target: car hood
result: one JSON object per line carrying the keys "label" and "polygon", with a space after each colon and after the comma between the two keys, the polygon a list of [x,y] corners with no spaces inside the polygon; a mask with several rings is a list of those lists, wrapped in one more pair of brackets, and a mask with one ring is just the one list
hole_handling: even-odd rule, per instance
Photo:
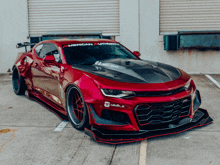
{"label": "car hood", "polygon": [[110,60],[98,61],[94,64],[90,65],[76,65],[72,66],[72,67],[89,73],[109,79],[116,81],[122,82],[133,83],[163,83],[175,80],[181,76],[181,74],[179,70],[169,65],[163,64],[161,63],[144,60],[128,59],[108,59]]}

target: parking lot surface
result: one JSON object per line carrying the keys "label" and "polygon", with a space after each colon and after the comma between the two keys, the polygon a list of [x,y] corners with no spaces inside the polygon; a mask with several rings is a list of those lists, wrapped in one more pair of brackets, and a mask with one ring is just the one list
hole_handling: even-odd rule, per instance
{"label": "parking lot surface", "polygon": [[[176,164],[183,165],[204,165],[211,164],[216,165],[220,164],[220,158],[219,154],[220,150],[220,88],[211,80],[205,75],[191,75],[201,94],[202,102],[201,108],[207,109],[210,115],[214,119],[213,123],[204,127],[194,129],[174,135],[149,139],[145,143],[143,151],[143,142],[139,142],[120,145],[111,145],[98,143],[94,141],[82,131],[75,130],[69,122],[62,131],[54,131],[62,121],[59,117],[37,102],[29,99],[25,96],[19,96],[15,95],[12,89],[11,79],[11,75],[0,74],[0,165],[21,165],[25,164],[56,165],[72,165],[77,164],[94,165],[136,165],[140,164],[155,165],[172,165]],[[220,75],[209,75],[214,79],[220,84]]]}

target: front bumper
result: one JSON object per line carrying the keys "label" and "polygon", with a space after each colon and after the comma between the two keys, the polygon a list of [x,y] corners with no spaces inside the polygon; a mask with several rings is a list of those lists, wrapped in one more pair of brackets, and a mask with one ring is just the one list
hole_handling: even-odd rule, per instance
{"label": "front bumper", "polygon": [[174,134],[182,132],[196,127],[200,127],[208,124],[212,122],[213,120],[209,115],[207,111],[203,109],[199,108],[195,113],[193,118],[186,117],[174,122],[163,126],[162,128],[142,130],[136,131],[114,131],[103,129],[96,128],[92,127],[90,129],[86,128],[85,129],[85,133],[95,140],[95,141],[104,143],[113,144],[127,143],[139,141],[149,138]]}

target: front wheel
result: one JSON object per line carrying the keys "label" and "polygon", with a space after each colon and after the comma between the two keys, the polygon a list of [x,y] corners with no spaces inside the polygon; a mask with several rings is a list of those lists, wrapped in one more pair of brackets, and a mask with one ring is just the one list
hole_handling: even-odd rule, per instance
{"label": "front wheel", "polygon": [[87,127],[89,123],[88,114],[87,108],[82,96],[81,91],[80,93],[79,89],[74,86],[70,86],[67,90],[66,97],[67,102],[66,106],[67,110],[67,113],[69,120],[73,126],[74,127],[79,130],[81,130],[85,128],[83,127]]}

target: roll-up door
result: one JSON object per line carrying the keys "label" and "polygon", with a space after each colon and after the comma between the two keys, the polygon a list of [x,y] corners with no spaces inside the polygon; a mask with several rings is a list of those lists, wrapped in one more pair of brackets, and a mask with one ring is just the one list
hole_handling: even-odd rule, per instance
{"label": "roll-up door", "polygon": [[119,0],[28,0],[28,11],[29,33],[30,36],[35,36],[44,35],[50,32],[62,32],[83,31],[89,31],[87,32],[96,31],[102,31],[102,35],[119,35]]}
{"label": "roll-up door", "polygon": [[220,30],[220,0],[160,0],[160,34],[172,33],[176,33],[179,31],[205,31],[210,30],[214,31],[216,30]]}

